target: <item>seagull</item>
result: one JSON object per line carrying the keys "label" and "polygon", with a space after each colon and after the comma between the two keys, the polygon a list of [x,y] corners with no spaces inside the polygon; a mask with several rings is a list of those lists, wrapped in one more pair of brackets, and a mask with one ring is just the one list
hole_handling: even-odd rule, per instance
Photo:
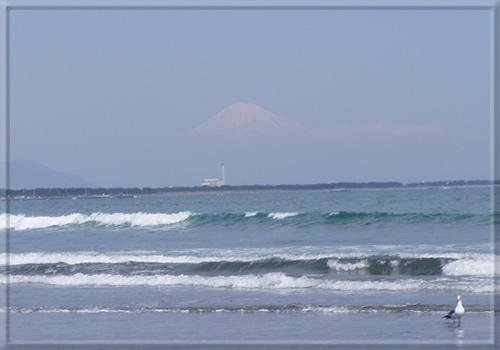
{"label": "seagull", "polygon": [[461,296],[457,296],[457,303],[454,309],[444,316],[443,317],[447,319],[453,319],[454,325],[455,323],[455,319],[458,319],[458,324],[460,327],[460,319],[463,315],[465,313],[465,309],[462,303]]}

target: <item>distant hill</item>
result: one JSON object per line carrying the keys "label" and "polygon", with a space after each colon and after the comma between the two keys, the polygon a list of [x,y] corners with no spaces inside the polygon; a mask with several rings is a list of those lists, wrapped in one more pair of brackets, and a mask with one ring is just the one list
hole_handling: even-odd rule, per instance
{"label": "distant hill", "polygon": [[216,133],[225,133],[238,136],[246,134],[275,135],[291,133],[304,132],[308,130],[299,124],[286,119],[268,111],[253,103],[238,102],[231,105],[203,123],[189,133],[194,136]]}
{"label": "distant hill", "polygon": [[81,176],[73,174],[60,172],[33,161],[23,160],[16,160],[10,162],[10,189],[24,189],[47,188],[69,188],[88,187],[92,188],[97,187],[97,185],[85,179]]}

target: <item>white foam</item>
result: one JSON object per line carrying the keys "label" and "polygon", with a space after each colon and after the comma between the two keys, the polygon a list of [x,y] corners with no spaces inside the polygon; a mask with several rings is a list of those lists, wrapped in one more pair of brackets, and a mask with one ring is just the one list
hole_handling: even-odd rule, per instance
{"label": "white foam", "polygon": [[257,211],[253,211],[255,212],[249,212],[245,213],[245,217],[252,217],[256,216],[259,212]]}
{"label": "white foam", "polygon": [[[132,227],[143,227],[165,225],[169,225],[182,222],[189,218],[192,214],[190,211],[175,213],[144,213],[140,212],[136,213],[93,213],[89,215],[77,213],[59,216],[33,216],[17,215],[11,214],[8,218],[9,228],[17,231],[37,229],[41,229],[71,225],[78,225],[88,223],[94,223],[98,225],[113,226],[129,225]],[[0,227],[7,227],[7,214],[0,214]]]}
{"label": "white foam", "polygon": [[[199,263],[206,262],[221,261],[221,257],[214,256],[208,257],[200,257],[189,255],[182,255],[172,256],[157,254],[142,254],[120,253],[106,253],[80,252],[76,253],[65,252],[61,253],[15,253],[9,255],[9,261],[11,265],[36,264],[52,264],[59,263],[74,264],[97,263],[107,263],[111,264],[131,262],[150,263]],[[3,252],[0,256],[0,261],[6,261],[6,257]],[[233,261],[237,260],[235,257]]]}
{"label": "white foam", "polygon": [[445,275],[456,276],[465,276],[469,275],[478,276],[491,276],[495,275],[495,271],[498,274],[494,267],[495,267],[493,256],[483,256],[476,258],[468,258],[456,260],[449,263],[444,266],[442,270]]}
{"label": "white foam", "polygon": [[284,219],[288,217],[292,217],[300,214],[297,212],[276,212],[274,213],[269,213],[268,216],[269,218],[276,219]]}
{"label": "white foam", "polygon": [[191,213],[186,211],[177,213],[169,214],[160,213],[156,214],[138,212],[140,213],[129,213],[131,214],[117,213],[107,214],[101,213],[97,213],[89,215],[89,221],[94,221],[100,224],[113,226],[126,225],[143,227],[146,226],[154,226],[175,224],[184,221],[190,217]]}
{"label": "white foam", "polygon": [[408,279],[395,281],[387,280],[365,281],[351,281],[325,280],[306,277],[293,277],[280,273],[268,273],[263,275],[221,276],[214,277],[181,275],[129,276],[104,274],[98,275],[87,275],[79,273],[74,275],[54,276],[42,276],[38,275],[32,276],[16,275],[10,276],[10,284],[41,284],[63,286],[165,286],[169,287],[173,286],[240,289],[279,290],[312,289],[319,289],[340,292],[405,291],[446,291],[476,293],[490,293],[495,290],[493,281],[488,281],[481,279],[458,281],[447,278],[439,278],[432,280]]}
{"label": "white foam", "polygon": [[337,260],[330,259],[327,263],[329,268],[336,271],[345,271],[343,272],[354,271],[360,269],[367,268],[369,265],[367,260],[362,260],[358,262],[354,263],[342,263]]}
{"label": "white foam", "polygon": [[[44,216],[39,216],[31,217],[23,215],[12,215],[12,214],[8,217],[9,221],[9,228],[15,230],[25,230],[46,228],[51,227],[58,226],[62,226],[74,224],[80,224],[84,223],[88,221],[88,216],[77,213],[66,215],[56,217]],[[7,227],[7,215],[3,213],[0,217],[0,226]]]}
{"label": "white foam", "polygon": [[176,276],[170,275],[142,276],[128,276],[104,274],[100,275],[87,275],[79,273],[71,276],[11,276],[10,283],[26,283],[43,284],[65,286],[79,286],[83,285],[104,286],[182,286],[199,287],[222,288],[249,289],[279,289],[309,287],[313,286],[307,282],[308,278],[304,277],[297,278],[289,277],[281,273],[272,273],[259,276],[252,275],[238,276],[224,276],[212,277],[180,275]]}
{"label": "white foam", "polygon": [[[117,263],[133,262],[154,263],[190,263],[194,264],[208,262],[250,262],[261,261],[276,258],[286,260],[311,260],[325,258],[321,255],[305,255],[283,254],[241,254],[241,253],[222,250],[211,255],[195,255],[181,254],[171,255],[159,254],[155,252],[109,252],[105,253],[91,252],[72,252],[50,253],[13,253],[9,254],[9,263],[12,265],[35,264],[52,264],[59,263],[74,264],[97,263],[108,263],[112,264]],[[0,261],[6,261],[7,258],[5,253],[0,253]]]}

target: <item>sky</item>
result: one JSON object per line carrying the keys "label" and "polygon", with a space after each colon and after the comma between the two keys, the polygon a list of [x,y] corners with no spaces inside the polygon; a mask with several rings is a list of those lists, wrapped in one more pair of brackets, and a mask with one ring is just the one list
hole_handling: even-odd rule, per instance
{"label": "sky", "polygon": [[[303,184],[332,182],[476,180],[490,178],[490,55],[490,13],[486,10],[386,10],[336,9],[294,10],[220,9],[92,10],[25,9],[12,10],[10,20],[10,156],[12,160],[33,160],[58,171],[77,174],[100,186],[150,187],[197,186],[206,178],[220,178],[220,164],[224,162],[227,185],[278,184]],[[276,137],[195,139],[186,137],[187,133],[232,104],[238,102],[253,103],[281,117],[299,124],[311,131],[307,137],[283,138]]]}

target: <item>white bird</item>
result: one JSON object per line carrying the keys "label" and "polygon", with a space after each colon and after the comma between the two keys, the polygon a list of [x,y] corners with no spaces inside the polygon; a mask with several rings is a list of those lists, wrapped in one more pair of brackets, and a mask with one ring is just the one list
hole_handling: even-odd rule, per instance
{"label": "white bird", "polygon": [[455,323],[455,319],[458,319],[458,324],[460,327],[460,318],[464,315],[465,311],[465,309],[462,303],[461,296],[457,296],[457,303],[454,309],[444,316],[443,317],[447,319],[453,319],[454,325]]}

